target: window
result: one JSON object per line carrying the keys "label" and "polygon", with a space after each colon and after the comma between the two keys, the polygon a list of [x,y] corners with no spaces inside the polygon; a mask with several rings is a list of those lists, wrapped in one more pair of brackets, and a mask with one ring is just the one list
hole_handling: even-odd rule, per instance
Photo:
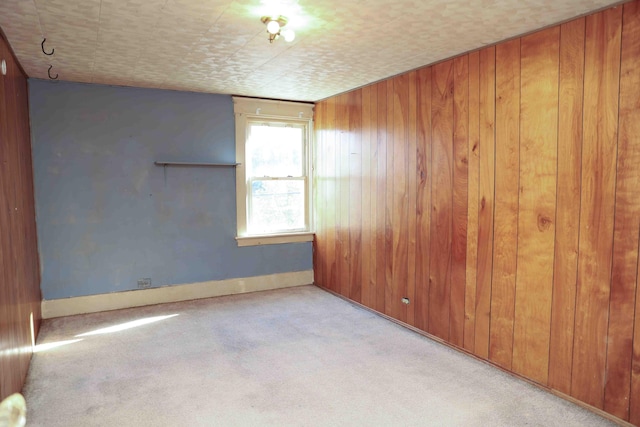
{"label": "window", "polygon": [[310,178],[310,144],[313,105],[309,104],[234,97],[234,106],[236,121],[236,159],[240,164],[236,170],[238,226],[237,242],[240,246],[307,241],[311,241],[310,206],[311,183]]}

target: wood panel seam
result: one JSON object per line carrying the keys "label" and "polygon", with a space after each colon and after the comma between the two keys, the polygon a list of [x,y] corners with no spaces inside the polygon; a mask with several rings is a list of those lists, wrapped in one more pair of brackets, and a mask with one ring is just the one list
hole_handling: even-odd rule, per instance
{"label": "wood panel seam", "polygon": [[[578,296],[578,286],[579,266],[581,234],[581,227],[578,225],[578,253],[576,259],[576,293],[574,301],[574,318],[571,361],[571,371],[569,387],[570,395],[574,395],[573,386],[573,363],[575,355],[575,333],[577,320]],[[584,31],[585,35],[582,48],[585,56],[583,62],[583,66],[582,79],[583,77],[582,94],[581,125],[582,131],[582,145],[584,142],[584,97],[585,91],[584,78],[586,71],[586,49],[587,45],[586,30],[586,19]],[[582,147],[580,155],[580,196],[579,198],[580,208],[578,212],[578,224],[580,224],[582,220],[582,196],[584,160],[584,150]]]}

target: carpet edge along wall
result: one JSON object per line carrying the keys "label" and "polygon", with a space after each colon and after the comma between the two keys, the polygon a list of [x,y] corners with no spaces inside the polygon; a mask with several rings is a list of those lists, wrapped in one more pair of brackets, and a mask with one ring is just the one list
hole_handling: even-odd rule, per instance
{"label": "carpet edge along wall", "polygon": [[640,223],[640,143],[640,2],[633,1],[357,89],[317,103],[315,115],[316,154],[315,169],[317,233],[314,245],[315,283],[417,328],[499,366],[636,425],[640,424],[640,321],[637,279]]}
{"label": "carpet edge along wall", "polygon": [[313,270],[305,271],[291,272],[260,276],[256,276],[195,283],[174,285],[164,287],[67,298],[42,301],[42,318],[47,319],[82,314],[168,303],[269,290],[313,284]]}
{"label": "carpet edge along wall", "polygon": [[0,60],[6,61],[7,75],[0,74],[0,351],[0,400],[15,392],[20,392],[27,373],[32,352],[32,341],[37,335],[41,319],[40,308],[41,297],[36,232],[28,107],[28,95],[27,80],[0,30]]}

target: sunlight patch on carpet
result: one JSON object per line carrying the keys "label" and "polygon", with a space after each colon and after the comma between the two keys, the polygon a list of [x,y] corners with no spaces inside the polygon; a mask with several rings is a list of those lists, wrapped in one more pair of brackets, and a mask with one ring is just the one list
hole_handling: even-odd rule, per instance
{"label": "sunlight patch on carpet", "polygon": [[157,322],[170,318],[174,317],[180,314],[171,314],[173,315],[157,316],[145,318],[123,323],[109,327],[103,328],[77,335],[74,337],[81,337],[104,334],[112,333],[121,331]]}

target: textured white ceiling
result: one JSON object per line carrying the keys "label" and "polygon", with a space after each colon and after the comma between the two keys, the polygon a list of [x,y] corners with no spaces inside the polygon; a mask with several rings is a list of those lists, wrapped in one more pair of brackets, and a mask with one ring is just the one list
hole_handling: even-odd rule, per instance
{"label": "textured white ceiling", "polygon": [[[606,0],[240,0],[0,0],[0,25],[29,77],[46,78],[49,65],[60,80],[241,95],[282,99],[315,101],[470,50],[562,21],[619,2]],[[288,43],[281,39],[270,45],[261,16],[273,10],[288,17],[297,36],[294,42]],[[45,49],[56,48],[53,56],[43,55],[40,44],[43,37],[47,38]]]}

